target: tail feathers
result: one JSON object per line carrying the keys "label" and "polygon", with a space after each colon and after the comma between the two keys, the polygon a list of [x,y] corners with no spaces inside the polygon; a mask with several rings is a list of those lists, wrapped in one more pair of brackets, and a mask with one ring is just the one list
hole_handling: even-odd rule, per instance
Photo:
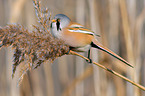
{"label": "tail feathers", "polygon": [[133,66],[125,60],[113,52],[107,48],[103,47],[98,41],[94,39],[91,44],[91,46],[99,49],[111,55],[119,60],[123,62],[129,66],[133,68]]}

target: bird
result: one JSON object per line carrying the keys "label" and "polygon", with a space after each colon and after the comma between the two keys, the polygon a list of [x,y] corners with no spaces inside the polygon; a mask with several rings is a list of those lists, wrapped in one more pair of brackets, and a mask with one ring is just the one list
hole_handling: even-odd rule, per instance
{"label": "bird", "polygon": [[88,60],[89,58],[88,62],[91,63],[92,63],[92,61],[90,57],[90,51],[91,47],[96,48],[105,52],[109,54],[126,64],[131,67],[134,67],[124,59],[109,49],[105,47],[100,43],[98,41],[95,37],[95,35],[98,36],[100,35],[97,35],[92,31],[90,29],[86,28],[82,25],[78,23],[71,21],[71,19],[67,16],[63,14],[56,14],[52,20],[51,21],[50,27],[50,31],[52,35],[53,36],[58,39],[63,40],[65,44],[69,46],[70,50],[76,51],[79,52],[83,52],[88,51]]}

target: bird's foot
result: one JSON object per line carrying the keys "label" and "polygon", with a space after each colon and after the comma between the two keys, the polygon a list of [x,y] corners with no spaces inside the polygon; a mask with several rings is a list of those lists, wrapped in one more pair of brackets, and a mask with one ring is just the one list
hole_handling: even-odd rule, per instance
{"label": "bird's foot", "polygon": [[69,51],[64,54],[69,55],[70,51],[69,49]]}
{"label": "bird's foot", "polygon": [[92,59],[88,59],[90,60],[86,60],[88,63],[92,63]]}

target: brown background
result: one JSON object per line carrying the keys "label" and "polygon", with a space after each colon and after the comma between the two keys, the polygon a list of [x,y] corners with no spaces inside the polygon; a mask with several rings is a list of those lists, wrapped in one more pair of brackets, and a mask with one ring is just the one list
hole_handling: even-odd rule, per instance
{"label": "brown background", "polygon": [[[102,52],[98,51],[95,49],[92,50],[92,56],[93,60],[118,72],[126,76],[136,82],[141,84],[145,86],[145,27],[144,23],[145,15],[145,0],[42,0],[42,6],[49,8],[53,16],[56,14],[61,13],[65,14],[73,20],[88,27],[101,36],[96,38],[104,45],[115,52],[135,66],[134,70],[121,62]],[[19,75],[18,68],[14,79],[11,78],[12,70],[12,57],[13,51],[10,46],[7,48],[3,48],[0,52],[0,96],[145,96],[145,92],[141,91],[140,89],[113,75],[94,65],[89,64],[84,60],[79,57],[73,56],[64,56],[59,58],[55,60],[53,64],[49,64],[45,63],[35,70],[28,72],[20,86],[17,86]],[[32,29],[32,24],[37,24],[37,20],[35,15],[35,11],[31,0],[0,0],[0,26],[4,26],[10,23],[18,23],[23,25],[27,28]],[[86,53],[81,53],[81,54],[86,56]]]}

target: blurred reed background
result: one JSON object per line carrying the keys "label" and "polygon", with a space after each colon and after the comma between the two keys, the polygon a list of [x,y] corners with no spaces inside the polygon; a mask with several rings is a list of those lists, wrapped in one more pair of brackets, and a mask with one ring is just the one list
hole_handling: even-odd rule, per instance
{"label": "blurred reed background", "polygon": [[[145,0],[39,0],[42,1],[42,6],[49,8],[53,16],[59,13],[65,14],[73,20],[88,27],[101,36],[100,39],[98,36],[97,38],[101,43],[133,64],[135,68],[133,69],[127,66],[121,62],[113,58],[107,54],[99,51],[95,49],[92,50],[92,55],[93,61],[99,62],[103,65],[108,67],[126,76],[136,82],[141,84],[145,86],[145,27],[144,23],[145,15]],[[0,96],[145,96],[145,92],[136,87],[129,83],[101,69],[96,66],[89,64],[84,60],[79,57],[73,56],[64,56],[57,59],[51,64],[47,62],[35,70],[28,72],[20,86],[17,86],[19,76],[18,69],[13,80],[11,77],[12,71],[12,59],[13,50],[9,47],[0,50]],[[4,26],[9,23],[18,23],[23,25],[27,28],[32,29],[32,24],[37,24],[37,20],[35,15],[35,11],[33,5],[32,0],[0,0],[0,26]],[[86,56],[86,53],[80,53],[82,54]]]}

